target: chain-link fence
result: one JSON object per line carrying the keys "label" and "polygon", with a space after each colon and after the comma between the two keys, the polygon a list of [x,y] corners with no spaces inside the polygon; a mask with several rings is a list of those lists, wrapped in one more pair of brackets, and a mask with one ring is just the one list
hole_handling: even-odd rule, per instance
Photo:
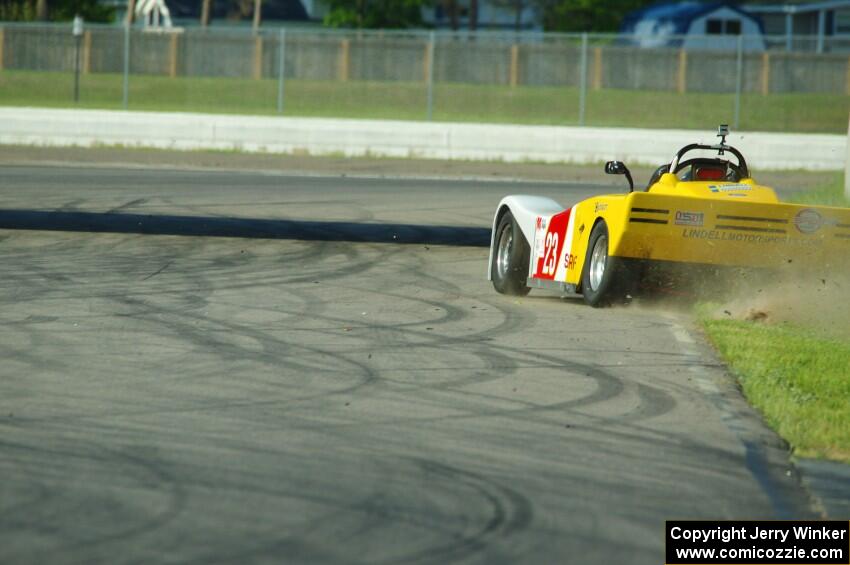
{"label": "chain-link fence", "polygon": [[[256,34],[247,29],[195,28],[161,31],[109,26],[89,26],[76,38],[68,25],[0,25],[0,104],[108,108],[362,118],[497,122],[535,124],[710,128],[723,121],[748,130],[844,132],[850,110],[850,40],[825,37],[671,36],[660,38],[589,34],[540,34],[330,30],[320,28],[264,29]],[[74,75],[79,77],[79,93],[75,102]]]}

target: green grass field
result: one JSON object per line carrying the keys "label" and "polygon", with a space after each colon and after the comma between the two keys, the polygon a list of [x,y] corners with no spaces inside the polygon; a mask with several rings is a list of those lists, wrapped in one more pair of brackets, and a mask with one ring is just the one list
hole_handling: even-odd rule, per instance
{"label": "green grass field", "polygon": [[[439,83],[434,88],[434,120],[445,121],[531,124],[544,125],[575,125],[579,118],[579,91],[573,87],[517,87]],[[427,95],[424,83],[394,82],[354,82],[286,80],[284,115],[325,117],[424,120],[427,114]],[[665,128],[712,129],[720,122],[733,123],[734,99],[733,94],[715,94],[612,90],[588,91],[586,103],[586,125]],[[278,81],[219,78],[173,78],[154,76],[132,75],[129,84],[129,109],[147,111],[180,111],[269,115],[277,113]],[[850,109],[850,97],[840,95],[804,94],[762,96],[749,94],[742,97],[740,130],[845,133]],[[67,73],[4,70],[0,74],[0,105],[16,106],[73,107],[73,75]],[[81,76],[79,107],[113,109],[122,108],[123,82],[119,74],[90,74]]]}
{"label": "green grass field", "polygon": [[801,204],[825,205],[843,207],[850,207],[850,201],[844,193],[843,178],[842,174],[836,173],[833,182],[823,187],[813,190],[805,191],[797,193],[791,195],[790,201]]}
{"label": "green grass field", "polygon": [[796,456],[826,458],[850,463],[850,341],[827,337],[806,327],[790,325],[763,325],[752,322],[708,319],[704,321],[706,333],[738,379],[746,397],[763,415],[768,424],[790,443]]}
{"label": "green grass field", "polygon": [[[791,444],[795,454],[807,457],[826,458],[850,463],[850,342],[847,325],[837,329],[792,323],[770,324],[760,322],[720,319],[702,313],[700,317],[706,333],[739,381],[746,398],[762,413],[767,423]],[[801,203],[843,206],[850,205],[843,193],[843,177],[836,174],[836,181],[822,189],[798,194],[791,199]],[[836,299],[844,300],[843,294]]]}

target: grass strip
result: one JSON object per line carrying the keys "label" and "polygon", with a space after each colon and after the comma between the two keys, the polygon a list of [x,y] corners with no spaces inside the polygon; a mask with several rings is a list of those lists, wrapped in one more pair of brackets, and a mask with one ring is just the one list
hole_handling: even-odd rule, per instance
{"label": "grass strip", "polygon": [[703,325],[708,336],[737,378],[748,401],[761,412],[769,425],[791,444],[794,453],[801,456],[830,459],[850,463],[850,342],[823,336],[809,328],[786,324],[773,326],[744,321],[703,319]]}
{"label": "grass strip", "polygon": [[[526,124],[531,125],[576,125],[579,121],[579,90],[574,87],[437,83],[434,88],[434,119],[440,121]],[[591,126],[670,128],[712,130],[720,123],[733,123],[735,96],[730,93],[682,93],[645,90],[592,89],[587,93],[585,123]],[[427,90],[424,82],[353,81],[286,79],[284,94],[284,115],[344,118],[425,120],[427,116]],[[128,109],[134,110],[277,115],[278,85],[277,79],[261,79],[210,77],[170,77],[133,74],[129,78]],[[0,105],[121,109],[123,99],[122,74],[96,73],[82,75],[80,81],[80,101],[73,103],[73,73],[7,70],[0,72]],[[740,130],[755,131],[845,133],[850,104],[850,97],[837,94],[746,94],[742,97]]]}
{"label": "grass strip", "polygon": [[791,195],[789,201],[793,203],[842,207],[846,207],[850,206],[850,199],[845,195],[843,183],[843,175],[837,173],[833,182],[817,189],[798,192]]}

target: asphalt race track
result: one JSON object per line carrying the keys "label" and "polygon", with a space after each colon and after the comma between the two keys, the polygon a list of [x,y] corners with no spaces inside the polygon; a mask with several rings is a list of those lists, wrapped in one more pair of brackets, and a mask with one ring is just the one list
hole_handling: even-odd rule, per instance
{"label": "asphalt race track", "polygon": [[599,310],[537,291],[522,300],[496,294],[485,277],[490,216],[501,195],[518,192],[551,195],[566,204],[606,188],[575,185],[309,177],[214,171],[2,167],[0,173],[0,227],[0,249],[0,563],[508,563],[657,564],[663,562],[664,519],[805,518],[817,515],[779,439],[760,422],[684,315],[639,306]]}

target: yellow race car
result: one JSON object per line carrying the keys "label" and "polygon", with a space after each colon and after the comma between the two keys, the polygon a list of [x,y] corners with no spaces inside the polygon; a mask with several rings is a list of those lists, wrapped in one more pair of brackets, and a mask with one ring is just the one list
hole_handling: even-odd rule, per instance
{"label": "yellow race car", "polygon": [[[773,189],[759,184],[751,177],[743,154],[726,143],[729,128],[721,126],[717,145],[691,144],[680,149],[670,163],[657,168],[644,191],[635,191],[630,172],[624,164],[614,160],[605,165],[606,174],[624,174],[630,183],[630,193],[596,196],[567,208],[548,198],[519,195],[505,197],[497,207],[492,230],[488,276],[498,293],[525,295],[532,288],[551,289],[570,296],[581,296],[592,306],[603,305],[640,289],[644,282],[662,275],[685,272],[714,273],[740,267],[749,271],[787,268],[809,271],[816,268],[826,272],[846,265],[850,256],[850,209],[780,203]],[[705,157],[705,151],[715,152],[715,156]]]}

